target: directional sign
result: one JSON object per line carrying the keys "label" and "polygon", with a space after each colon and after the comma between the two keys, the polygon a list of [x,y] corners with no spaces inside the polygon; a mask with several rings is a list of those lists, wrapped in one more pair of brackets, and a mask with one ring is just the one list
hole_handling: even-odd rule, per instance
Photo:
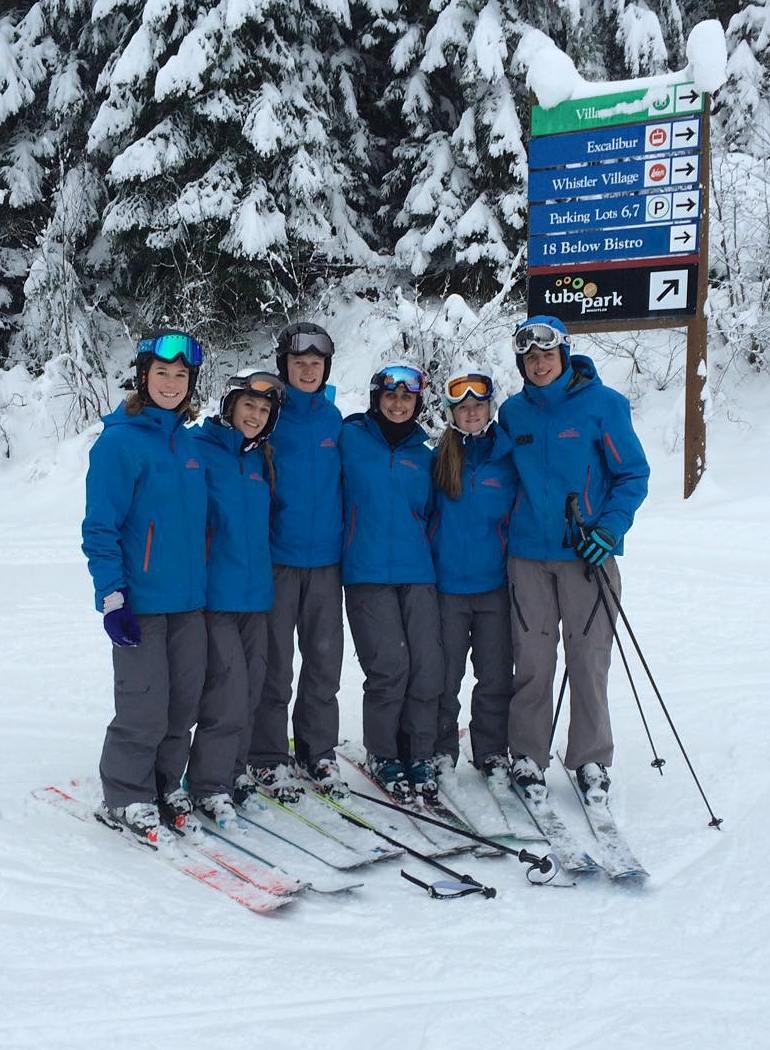
{"label": "directional sign", "polygon": [[535,204],[531,206],[529,214],[529,235],[539,235],[599,228],[608,229],[679,220],[698,220],[700,209],[700,190],[626,195],[561,203]]}
{"label": "directional sign", "polygon": [[633,320],[670,315],[694,315],[696,307],[698,265],[690,263],[682,266],[659,264],[652,266],[616,266],[558,270],[530,274],[528,290],[528,312],[530,316],[537,314],[555,315],[566,323],[580,321],[629,320],[629,326]]}
{"label": "directional sign", "polygon": [[529,145],[529,166],[533,169],[577,163],[594,163],[601,160],[624,159],[656,153],[669,153],[675,150],[696,150],[700,142],[700,120],[697,118],[594,130],[561,135],[532,138]]}
{"label": "directional sign", "polygon": [[533,171],[529,173],[528,195],[530,201],[539,201],[596,196],[602,194],[619,193],[672,185],[681,185],[698,182],[700,167],[700,159],[698,154],[621,162],[542,171]]}
{"label": "directional sign", "polygon": [[703,112],[703,95],[696,91],[691,83],[660,86],[566,101],[547,110],[535,105],[531,110],[531,136],[540,136],[615,125],[636,124],[645,121]]}
{"label": "directional sign", "polygon": [[548,265],[562,266],[568,262],[581,263],[657,257],[675,253],[693,254],[698,248],[697,225],[688,223],[673,225],[652,225],[627,229],[590,231],[548,236],[532,236],[529,240],[529,266],[534,267]]}

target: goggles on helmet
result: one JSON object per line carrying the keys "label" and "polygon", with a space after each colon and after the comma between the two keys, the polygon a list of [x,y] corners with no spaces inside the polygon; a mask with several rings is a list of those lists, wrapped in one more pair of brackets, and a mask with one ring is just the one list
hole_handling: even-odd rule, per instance
{"label": "goggles on helmet", "polygon": [[470,396],[480,401],[490,401],[494,394],[494,385],[491,377],[478,373],[469,373],[465,375],[450,377],[445,384],[444,393],[447,402],[452,405],[458,404]]}
{"label": "goggles on helmet", "polygon": [[287,345],[283,348],[283,352],[300,355],[311,353],[315,353],[323,357],[331,357],[334,352],[334,343],[327,333],[316,333],[296,332],[289,337]]}
{"label": "goggles on helmet", "polygon": [[188,367],[199,367],[203,360],[203,351],[201,345],[192,337],[182,332],[171,332],[140,340],[137,346],[137,356],[144,354],[149,354],[163,361],[172,362],[181,357]]}
{"label": "goggles on helmet", "polygon": [[285,399],[285,387],[280,378],[268,372],[258,371],[245,376],[237,375],[229,380],[223,394],[223,399],[233,392],[244,392],[251,393],[255,396],[276,400],[282,405]]}
{"label": "goggles on helmet", "polygon": [[426,383],[426,375],[418,368],[405,365],[392,365],[384,368],[373,377],[372,390],[380,390],[395,391],[399,385],[403,385],[409,393],[420,394],[424,391]]}
{"label": "goggles on helmet", "polygon": [[563,344],[569,345],[569,335],[547,323],[538,322],[530,324],[524,324],[515,331],[513,339],[515,352],[519,354],[525,354],[534,346],[540,350],[552,350]]}

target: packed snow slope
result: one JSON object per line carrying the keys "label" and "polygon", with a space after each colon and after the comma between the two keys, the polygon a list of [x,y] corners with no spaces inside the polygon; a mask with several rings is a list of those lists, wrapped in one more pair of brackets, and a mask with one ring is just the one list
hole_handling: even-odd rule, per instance
{"label": "packed snow slope", "polygon": [[[628,541],[622,564],[625,607],[715,811],[725,820],[721,833],[707,827],[708,815],[636,660],[637,681],[658,752],[667,759],[663,778],[650,767],[651,754],[619,660],[613,661],[612,700],[617,746],[612,789],[615,814],[652,876],[646,889],[629,891],[598,876],[571,889],[533,888],[514,860],[459,858],[454,865],[499,888],[498,898],[436,902],[400,878],[398,860],[364,871],[365,888],[344,898],[304,897],[272,918],[256,917],[123,843],[105,829],[84,827],[28,798],[32,788],[95,773],[105,724],[112,714],[110,656],[78,543],[89,434],[58,444],[43,441],[0,469],[0,627],[2,638],[0,753],[0,1046],[5,1050],[361,1050],[465,1050],[469,1047],[547,1046],[556,1049],[761,1050],[768,1046],[767,974],[770,970],[770,897],[767,886],[770,725],[768,486],[770,439],[766,379],[735,376],[729,398],[718,405],[709,431],[708,471],[693,499],[682,502],[677,392],[648,389],[637,399],[634,418],[652,464],[651,490]],[[347,412],[363,404],[362,384],[384,348],[359,339],[349,314],[329,321],[343,349],[335,364],[340,401]],[[343,733],[360,740],[361,676],[351,644],[347,646],[341,696]],[[597,358],[604,378],[623,389],[625,364]],[[552,770],[553,793],[569,807],[569,785]],[[516,387],[514,361],[501,350],[497,364]],[[430,870],[407,857],[404,868],[428,878]]]}

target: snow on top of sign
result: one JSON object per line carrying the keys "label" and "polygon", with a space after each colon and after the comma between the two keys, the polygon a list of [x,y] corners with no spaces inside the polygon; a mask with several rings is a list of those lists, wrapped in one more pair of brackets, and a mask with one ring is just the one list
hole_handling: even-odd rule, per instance
{"label": "snow on top of sign", "polygon": [[[618,81],[587,81],[579,74],[572,61],[545,33],[532,28],[523,35],[514,55],[514,63],[526,70],[526,83],[544,109],[550,109],[564,101],[632,91],[647,88],[653,93],[664,90],[671,84],[693,82],[699,92],[713,92],[725,82],[727,54],[724,32],[719,22],[714,19],[701,22],[692,29],[686,45],[688,64],[683,70],[652,76]],[[621,103],[602,112],[605,117],[622,112],[646,111],[655,94],[648,94],[644,99],[631,103]]]}

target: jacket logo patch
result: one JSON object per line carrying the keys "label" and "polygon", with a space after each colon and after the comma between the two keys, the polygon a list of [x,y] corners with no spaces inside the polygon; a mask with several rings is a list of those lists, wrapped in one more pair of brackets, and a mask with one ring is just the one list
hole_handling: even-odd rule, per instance
{"label": "jacket logo patch", "polygon": [[336,443],[334,439],[329,437],[323,439],[320,443],[320,447],[336,447]]}
{"label": "jacket logo patch", "polygon": [[490,477],[483,480],[481,485],[498,488],[502,488],[502,483],[498,478],[494,477]]}
{"label": "jacket logo patch", "polygon": [[185,469],[200,469],[200,464],[194,457],[190,457],[185,464]]}
{"label": "jacket logo patch", "polygon": [[515,444],[520,446],[521,445],[532,444],[534,440],[533,434],[524,434],[516,435],[515,440]]}
{"label": "jacket logo patch", "polygon": [[572,426],[558,433],[558,438],[571,439],[580,437],[580,432]]}
{"label": "jacket logo patch", "polygon": [[257,472],[253,472],[249,474],[249,479],[257,481],[263,481],[262,475]]}
{"label": "jacket logo patch", "polygon": [[405,458],[401,458],[398,462],[402,465],[408,467],[412,469],[419,469],[418,465],[414,461]]}

